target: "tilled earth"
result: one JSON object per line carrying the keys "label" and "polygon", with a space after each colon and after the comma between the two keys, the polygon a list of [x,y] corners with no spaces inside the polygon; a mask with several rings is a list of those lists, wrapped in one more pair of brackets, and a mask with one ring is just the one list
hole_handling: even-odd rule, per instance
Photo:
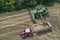
{"label": "tilled earth", "polygon": [[[22,13],[10,16],[7,16],[0,19],[0,40],[22,40],[24,39],[21,39],[19,33],[25,28],[32,27],[32,23],[29,15],[27,11],[26,11],[22,12]],[[52,25],[52,31],[48,31],[43,33],[39,33],[37,34],[35,33],[33,37],[29,37],[23,40],[59,40],[60,40],[60,6],[56,4],[57,5],[55,5],[52,7],[47,8],[49,9],[49,18],[48,16],[47,21],[50,21]],[[18,13],[19,13],[19,12],[18,11]]]}

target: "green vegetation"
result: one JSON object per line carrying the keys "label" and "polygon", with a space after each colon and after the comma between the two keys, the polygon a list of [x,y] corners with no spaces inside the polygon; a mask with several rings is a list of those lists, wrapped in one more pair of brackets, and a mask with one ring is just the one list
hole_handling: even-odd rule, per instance
{"label": "green vegetation", "polygon": [[0,12],[4,12],[8,11],[19,10],[23,8],[26,8],[33,7],[41,3],[42,4],[46,5],[52,2],[60,2],[60,0],[0,0]]}

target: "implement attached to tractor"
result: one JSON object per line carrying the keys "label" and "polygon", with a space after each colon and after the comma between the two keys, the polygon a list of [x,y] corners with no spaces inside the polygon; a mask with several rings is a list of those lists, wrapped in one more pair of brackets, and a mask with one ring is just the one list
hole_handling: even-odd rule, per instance
{"label": "implement attached to tractor", "polygon": [[51,29],[51,25],[50,22],[46,22],[45,19],[47,14],[48,16],[48,9],[45,7],[41,5],[37,5],[39,6],[35,7],[35,9],[29,9],[29,14],[31,18],[32,23],[33,21],[33,25],[32,29],[30,28],[24,29],[24,31],[20,33],[20,34],[22,38],[26,38],[27,36],[31,36],[30,37],[34,34],[33,33],[39,32],[43,32]]}

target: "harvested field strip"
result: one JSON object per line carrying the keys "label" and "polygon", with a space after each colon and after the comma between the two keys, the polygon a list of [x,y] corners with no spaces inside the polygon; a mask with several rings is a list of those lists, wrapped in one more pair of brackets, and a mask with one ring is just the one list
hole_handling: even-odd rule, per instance
{"label": "harvested field strip", "polygon": [[[28,24],[28,26],[26,22],[26,24],[20,24],[12,26],[6,27],[2,29],[0,29],[0,34],[4,34],[12,31],[17,30],[22,28],[23,30],[25,27],[32,26]],[[25,26],[22,26],[23,25]]]}
{"label": "harvested field strip", "polygon": [[11,26],[18,25],[16,24],[27,23],[25,22],[30,21],[30,19],[28,20],[26,20],[22,22],[18,22],[13,24],[4,26],[0,27],[0,29]]}
{"label": "harvested field strip", "polygon": [[0,19],[0,21],[2,21],[6,19],[17,17],[25,15],[29,14],[28,13],[27,11],[26,13],[18,14],[19,15],[10,16],[3,18]]}
{"label": "harvested field strip", "polygon": [[29,16],[29,15],[28,15],[24,17],[20,17],[7,20],[0,22],[0,26],[1,25],[8,23],[13,23],[18,22],[24,20],[28,19],[26,20],[30,19]]}
{"label": "harvested field strip", "polygon": [[11,19],[10,21],[8,18],[8,20],[0,22],[0,26],[10,25],[16,23],[20,22],[18,21],[23,22],[27,20],[30,20],[31,21],[30,17],[29,19],[29,15],[26,15],[24,18],[24,16]]}
{"label": "harvested field strip", "polygon": [[19,32],[22,30],[20,29],[16,30],[11,32],[9,32],[5,34],[0,35],[0,40],[6,38],[4,39],[8,38],[8,35],[10,38],[10,34],[12,36],[19,35]]}

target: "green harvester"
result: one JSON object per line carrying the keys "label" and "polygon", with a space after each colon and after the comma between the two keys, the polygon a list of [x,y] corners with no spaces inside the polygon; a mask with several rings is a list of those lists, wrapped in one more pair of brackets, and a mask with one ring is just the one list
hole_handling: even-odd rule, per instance
{"label": "green harvester", "polygon": [[32,21],[34,23],[36,23],[36,19],[40,19],[39,18],[44,22],[45,18],[44,18],[48,13],[48,9],[42,5],[39,5],[37,6],[33,9],[29,9],[29,13]]}

